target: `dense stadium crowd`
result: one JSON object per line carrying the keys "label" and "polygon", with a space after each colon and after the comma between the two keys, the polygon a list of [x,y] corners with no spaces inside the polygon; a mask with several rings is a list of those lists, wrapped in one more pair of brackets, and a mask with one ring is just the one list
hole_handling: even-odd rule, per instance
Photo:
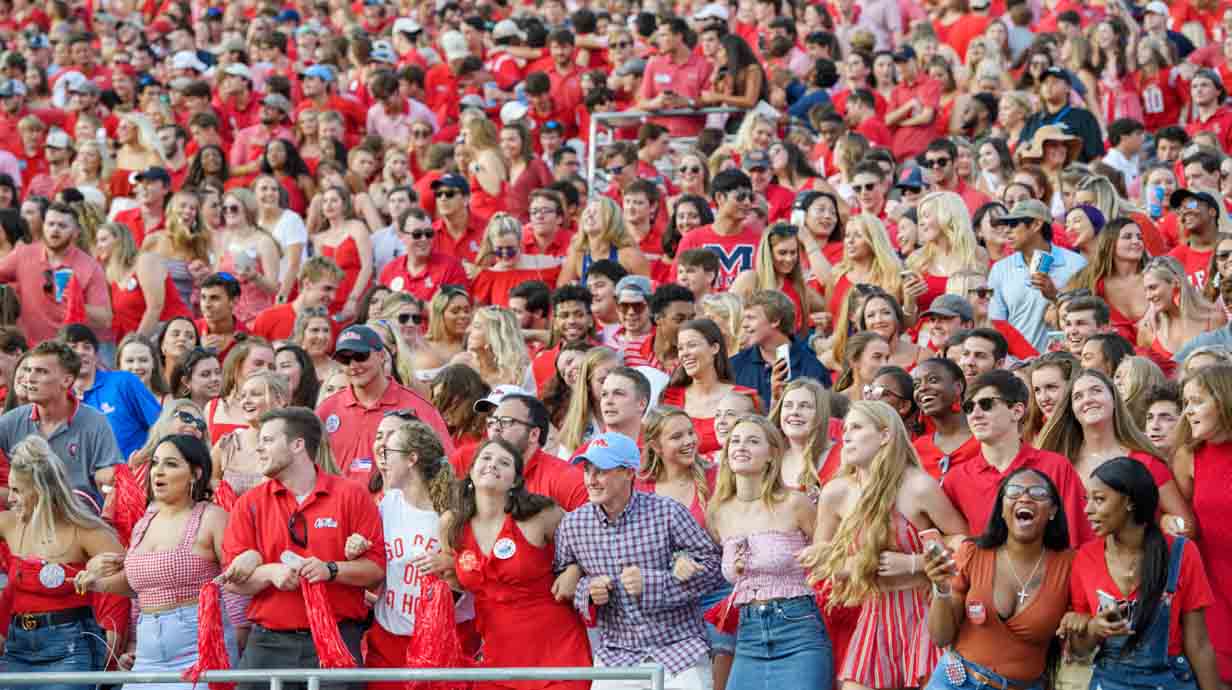
{"label": "dense stadium crowd", "polygon": [[[1229,690],[1232,678],[1232,236],[1232,3],[1225,0],[681,0],[294,0],[0,0],[0,500],[0,672],[173,671],[183,682],[125,688],[189,688],[211,669],[661,666],[670,689]],[[646,688],[645,681],[505,681],[475,685],[512,688]]]}

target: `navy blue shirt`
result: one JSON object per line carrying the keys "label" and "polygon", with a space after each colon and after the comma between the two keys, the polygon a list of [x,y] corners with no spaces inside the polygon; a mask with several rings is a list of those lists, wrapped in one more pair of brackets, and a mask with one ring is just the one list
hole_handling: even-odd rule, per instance
{"label": "navy blue shirt", "polygon": [[[752,346],[738,353],[730,359],[734,377],[733,383],[756,390],[767,411],[771,405],[771,377],[773,362],[765,362],[759,346]],[[805,340],[792,339],[790,351],[790,372],[789,381],[804,377],[813,378],[828,388],[832,385],[829,372],[820,362]]]}
{"label": "navy blue shirt", "polygon": [[148,432],[161,412],[161,405],[140,379],[132,373],[121,371],[107,371],[99,369],[95,375],[93,385],[83,396],[84,403],[102,413],[108,421],[124,459],[128,458],[132,452],[141,448],[146,443]]}

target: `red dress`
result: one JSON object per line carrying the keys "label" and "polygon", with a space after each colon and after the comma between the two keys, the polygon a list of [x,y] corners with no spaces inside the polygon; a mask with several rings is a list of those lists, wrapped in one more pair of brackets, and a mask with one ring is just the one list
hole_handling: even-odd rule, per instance
{"label": "red dress", "polygon": [[[714,427],[714,417],[697,417],[690,415],[693,422],[698,439],[697,453],[704,455],[712,453],[721,449]],[[686,387],[680,386],[670,386],[664,390],[661,396],[661,404],[686,409]],[[737,385],[732,391],[754,397],[758,395],[756,390]]]}
{"label": "red dress", "polygon": [[220,404],[221,398],[215,398],[208,402],[206,408],[206,413],[208,425],[210,433],[210,441],[211,447],[219,441],[222,437],[231,432],[241,429],[247,428],[248,424],[236,424],[221,422],[217,422],[213,419],[217,413]]}
{"label": "red dress", "polygon": [[[146,310],[146,301],[145,296],[134,275],[122,283],[110,282],[110,291],[113,315],[112,328],[117,342],[130,332],[136,331]],[[184,303],[170,276],[165,277],[164,296],[164,305],[159,317],[161,323],[177,317],[192,318],[192,312]]]}
{"label": "red dress", "polygon": [[327,246],[323,244],[319,247],[321,255],[333,259],[344,272],[344,278],[329,309],[330,313],[336,313],[342,310],[351,294],[361,269],[361,260],[357,246],[353,237],[348,236],[345,240],[335,247]]}
{"label": "red dress", "polygon": [[560,266],[550,268],[538,269],[517,269],[505,271],[496,271],[489,268],[482,271],[476,276],[471,286],[471,293],[473,301],[478,304],[508,307],[511,290],[526,281],[542,281],[550,287],[555,285],[560,272]]}
{"label": "red dress", "polygon": [[925,293],[918,298],[917,303],[919,314],[928,310],[932,302],[938,297],[945,294],[948,277],[936,275],[929,273],[924,273],[922,277],[926,287]]}
{"label": "red dress", "polygon": [[[529,543],[511,516],[507,516],[490,554],[483,553],[469,524],[464,529],[455,562],[457,577],[462,587],[475,596],[476,628],[483,639],[482,664],[493,667],[583,667],[592,665],[591,650],[585,627],[580,617],[569,604],[555,601],[550,591],[555,578],[552,570],[553,550],[551,544],[541,547]],[[487,684],[494,688],[587,690],[591,681],[510,681]]]}
{"label": "red dress", "polygon": [[1227,519],[1232,491],[1232,443],[1211,443],[1207,442],[1194,452],[1194,471],[1193,508],[1198,525],[1197,540],[1216,604],[1206,610],[1206,623],[1212,645],[1216,653],[1220,676],[1225,682],[1232,681],[1232,526]]}

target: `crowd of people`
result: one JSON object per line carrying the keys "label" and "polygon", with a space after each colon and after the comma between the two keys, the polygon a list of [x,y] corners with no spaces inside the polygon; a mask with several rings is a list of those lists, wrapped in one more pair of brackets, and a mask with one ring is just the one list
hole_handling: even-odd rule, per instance
{"label": "crowd of people", "polygon": [[[803,688],[858,690],[1229,690],[1232,668],[1232,386],[1232,4],[1215,0],[984,0],[484,1],[0,0],[0,500],[0,673],[125,670],[180,673],[185,689],[212,669],[662,666],[672,690]],[[646,681],[506,681],[501,688],[643,688]]]}

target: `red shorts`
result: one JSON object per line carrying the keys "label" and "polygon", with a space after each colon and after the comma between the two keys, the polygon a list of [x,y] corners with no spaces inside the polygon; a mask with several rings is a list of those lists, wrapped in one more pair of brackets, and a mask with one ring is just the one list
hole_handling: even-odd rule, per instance
{"label": "red shorts", "polygon": [[[385,629],[378,623],[374,623],[370,628],[366,636],[367,650],[364,666],[368,668],[406,668],[406,659],[411,637],[393,634]],[[391,681],[369,682],[366,690],[403,690],[406,686],[405,682]]]}

